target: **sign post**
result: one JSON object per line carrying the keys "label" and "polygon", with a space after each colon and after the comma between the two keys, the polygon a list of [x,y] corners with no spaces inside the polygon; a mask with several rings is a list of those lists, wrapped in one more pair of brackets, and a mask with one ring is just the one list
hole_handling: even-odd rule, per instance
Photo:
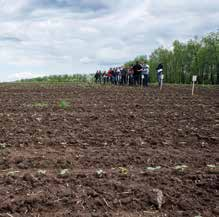
{"label": "sign post", "polygon": [[193,83],[192,88],[192,97],[194,95],[195,83],[197,80],[197,76],[195,75],[193,75],[192,80]]}
{"label": "sign post", "polygon": [[161,79],[160,90],[162,90],[163,86],[164,75],[162,73],[161,75]]}

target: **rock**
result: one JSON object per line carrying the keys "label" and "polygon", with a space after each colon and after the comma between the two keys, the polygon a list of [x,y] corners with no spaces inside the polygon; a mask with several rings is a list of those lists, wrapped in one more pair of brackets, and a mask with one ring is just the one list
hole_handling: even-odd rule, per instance
{"label": "rock", "polygon": [[100,217],[101,216],[100,213],[92,213],[91,216],[94,217]]}
{"label": "rock", "polygon": [[217,206],[217,207],[213,209],[213,212],[214,214],[219,216],[219,206]]}
{"label": "rock", "polygon": [[32,183],[34,181],[34,177],[30,174],[29,173],[25,173],[23,176],[23,179],[24,181]]}
{"label": "rock", "polygon": [[125,205],[126,205],[132,202],[132,198],[130,197],[125,198],[121,199],[121,203]]}
{"label": "rock", "polygon": [[149,196],[150,202],[153,204],[160,210],[162,206],[164,203],[164,196],[162,191],[158,189],[154,189],[150,192]]}

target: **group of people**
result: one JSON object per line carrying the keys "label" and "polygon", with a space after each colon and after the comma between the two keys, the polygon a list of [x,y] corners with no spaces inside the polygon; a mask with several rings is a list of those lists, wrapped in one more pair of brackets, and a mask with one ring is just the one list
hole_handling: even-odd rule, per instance
{"label": "group of people", "polygon": [[[104,71],[98,70],[95,75],[95,82],[97,83],[101,83],[105,84],[109,83],[117,85],[138,85],[147,87],[149,83],[149,78],[150,68],[148,64],[141,64],[138,62],[131,67],[121,67],[111,68],[107,71]],[[159,86],[161,85],[161,82],[163,70],[163,65],[160,63],[157,68],[157,75]]]}

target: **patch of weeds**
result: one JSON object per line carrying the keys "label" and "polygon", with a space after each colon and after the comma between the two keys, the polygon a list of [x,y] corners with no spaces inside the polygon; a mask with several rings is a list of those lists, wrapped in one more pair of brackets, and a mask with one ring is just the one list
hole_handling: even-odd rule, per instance
{"label": "patch of weeds", "polygon": [[63,109],[65,109],[69,107],[70,107],[70,103],[69,102],[65,100],[61,100],[59,103],[59,107]]}
{"label": "patch of weeds", "polygon": [[48,103],[35,102],[37,103],[33,103],[33,107],[44,108],[48,107]]}

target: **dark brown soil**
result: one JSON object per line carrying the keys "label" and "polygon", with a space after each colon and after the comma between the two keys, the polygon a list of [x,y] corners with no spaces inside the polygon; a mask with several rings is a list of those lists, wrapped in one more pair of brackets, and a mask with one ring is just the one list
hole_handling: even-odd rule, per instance
{"label": "dark brown soil", "polygon": [[[161,93],[156,86],[149,87],[145,93],[141,88],[123,87],[106,87],[96,86],[92,87],[65,85],[52,85],[9,84],[0,86],[0,216],[9,217],[83,217],[136,217],[140,216],[155,217],[193,217],[197,216],[212,217],[219,215],[219,145],[218,131],[219,127],[219,88],[200,88],[196,90],[196,95],[191,97],[191,87],[165,87]],[[157,200],[158,191],[162,194],[160,209]],[[63,100],[69,103],[62,107],[58,104]],[[154,166],[159,168],[153,171]],[[181,169],[183,165],[187,167]]]}

